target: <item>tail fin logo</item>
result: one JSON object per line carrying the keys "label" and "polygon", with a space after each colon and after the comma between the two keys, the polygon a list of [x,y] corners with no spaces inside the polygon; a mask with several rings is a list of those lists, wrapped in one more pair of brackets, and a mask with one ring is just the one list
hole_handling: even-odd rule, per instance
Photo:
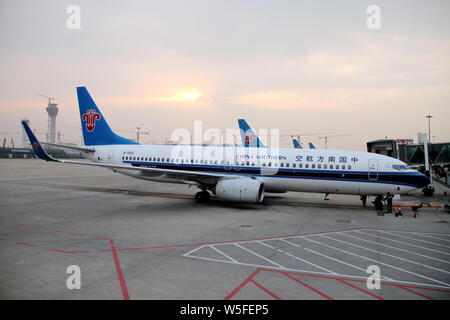
{"label": "tail fin logo", "polygon": [[246,145],[251,145],[252,141],[253,141],[254,135],[246,135],[245,137],[245,141]]}
{"label": "tail fin logo", "polygon": [[88,109],[87,112],[82,115],[82,120],[86,122],[86,127],[87,131],[91,132],[94,131],[95,127],[95,123],[101,119],[101,115],[94,110],[92,109]]}

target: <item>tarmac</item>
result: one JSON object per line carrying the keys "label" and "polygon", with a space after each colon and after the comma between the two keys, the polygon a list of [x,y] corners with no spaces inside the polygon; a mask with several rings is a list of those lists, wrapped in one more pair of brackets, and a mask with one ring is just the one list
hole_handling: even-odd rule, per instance
{"label": "tarmac", "polygon": [[[401,205],[403,217],[374,211],[370,198],[364,208],[358,196],[330,195],[326,201],[323,194],[301,193],[267,194],[263,204],[243,204],[222,202],[214,199],[206,204],[196,204],[193,197],[197,190],[184,185],[156,183],[126,177],[105,169],[31,160],[1,159],[0,164],[0,299],[296,299],[409,300],[450,299],[450,214],[441,207],[446,200],[441,187],[433,198],[424,198],[420,191],[394,201],[394,207]],[[80,271],[80,289],[68,289],[67,282],[73,275],[67,272],[69,266],[78,266]],[[421,208],[415,218],[411,206],[423,202],[435,206]]]}

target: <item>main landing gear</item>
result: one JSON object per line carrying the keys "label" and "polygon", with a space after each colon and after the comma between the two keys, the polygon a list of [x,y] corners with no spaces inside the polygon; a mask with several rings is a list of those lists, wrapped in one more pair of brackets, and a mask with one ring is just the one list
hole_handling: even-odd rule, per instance
{"label": "main landing gear", "polygon": [[376,210],[380,212],[383,211],[383,196],[380,195],[375,198],[376,199],[372,202],[374,205]]}
{"label": "main landing gear", "polygon": [[360,198],[364,207],[366,206],[367,196],[368,195],[361,195],[361,197]]}
{"label": "main landing gear", "polygon": [[209,201],[211,197],[210,193],[208,191],[204,190],[201,191],[197,193],[196,193],[195,197],[195,201],[198,203],[204,203]]}

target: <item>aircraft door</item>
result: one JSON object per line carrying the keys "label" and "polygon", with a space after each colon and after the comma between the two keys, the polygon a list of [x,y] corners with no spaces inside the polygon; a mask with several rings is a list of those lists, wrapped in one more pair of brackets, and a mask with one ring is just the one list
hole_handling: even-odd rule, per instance
{"label": "aircraft door", "polygon": [[376,159],[369,159],[368,174],[369,181],[370,180],[377,180],[378,178],[378,160]]}

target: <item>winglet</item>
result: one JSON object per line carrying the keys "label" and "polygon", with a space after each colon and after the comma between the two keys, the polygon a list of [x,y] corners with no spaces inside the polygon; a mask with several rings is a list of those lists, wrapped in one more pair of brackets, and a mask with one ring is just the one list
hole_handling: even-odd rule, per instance
{"label": "winglet", "polygon": [[27,123],[28,122],[22,121],[22,124],[25,130],[29,140],[35,153],[40,159],[48,161],[54,161],[58,162],[59,161],[49,155],[48,154],[42,146],[32,131]]}

